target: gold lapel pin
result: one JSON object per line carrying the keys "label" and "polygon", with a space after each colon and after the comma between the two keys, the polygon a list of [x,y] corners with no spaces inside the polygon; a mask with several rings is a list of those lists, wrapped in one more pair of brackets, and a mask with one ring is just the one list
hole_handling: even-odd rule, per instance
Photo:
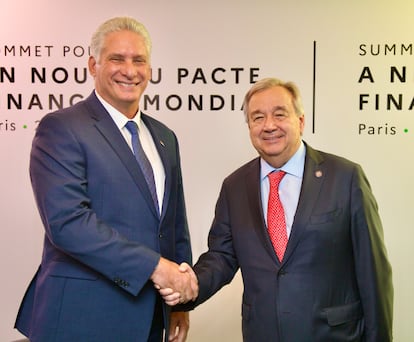
{"label": "gold lapel pin", "polygon": [[322,177],[322,173],[323,174],[321,170],[317,170],[315,173],[315,176],[318,178]]}

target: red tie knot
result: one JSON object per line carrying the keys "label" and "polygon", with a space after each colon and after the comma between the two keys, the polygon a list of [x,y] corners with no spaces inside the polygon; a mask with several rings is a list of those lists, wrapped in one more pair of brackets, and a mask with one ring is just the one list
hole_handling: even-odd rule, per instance
{"label": "red tie knot", "polygon": [[278,187],[282,179],[286,173],[287,172],[281,171],[274,171],[268,174],[268,175],[270,182],[271,185]]}

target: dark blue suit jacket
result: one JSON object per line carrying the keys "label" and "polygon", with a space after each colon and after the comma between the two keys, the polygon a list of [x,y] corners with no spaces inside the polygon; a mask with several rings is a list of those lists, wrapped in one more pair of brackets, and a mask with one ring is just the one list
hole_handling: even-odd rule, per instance
{"label": "dark blue suit jacket", "polygon": [[277,258],[267,232],[262,209],[260,190],[260,163],[258,158],[241,167],[224,180],[216,208],[215,216],[209,235],[209,250],[199,258],[194,267],[199,279],[200,293],[196,303],[187,305],[193,307],[205,301],[223,286],[231,281],[236,271],[240,268],[244,285],[242,312],[243,339],[247,342],[339,342],[351,341],[389,342],[392,338],[393,291],[390,266],[383,241],[383,233],[376,203],[365,175],[360,166],[342,158],[315,150],[307,145],[304,175],[299,201],[285,255],[281,264]]}
{"label": "dark blue suit jacket", "polygon": [[[150,277],[161,256],[180,263],[184,261],[191,263],[191,249],[185,209],[178,144],[174,133],[161,123],[143,114],[142,118],[151,133],[165,169],[165,191],[161,218],[157,213],[144,178],[132,152],[110,116],[93,93],[85,100],[71,107],[45,116],[40,123],[33,141],[30,165],[30,174],[36,201],[45,229],[44,247],[41,265],[24,298],[16,322],[16,327],[33,341],[100,341],[146,341],[151,324],[156,296]],[[165,324],[168,328],[168,308],[164,307]]]}

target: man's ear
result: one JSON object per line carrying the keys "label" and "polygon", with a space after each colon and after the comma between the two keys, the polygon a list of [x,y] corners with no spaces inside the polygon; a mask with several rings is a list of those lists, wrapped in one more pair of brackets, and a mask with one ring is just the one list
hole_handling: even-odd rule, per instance
{"label": "man's ear", "polygon": [[92,56],[89,56],[88,62],[88,66],[89,72],[91,76],[95,77],[96,73],[96,67],[97,63],[96,59]]}

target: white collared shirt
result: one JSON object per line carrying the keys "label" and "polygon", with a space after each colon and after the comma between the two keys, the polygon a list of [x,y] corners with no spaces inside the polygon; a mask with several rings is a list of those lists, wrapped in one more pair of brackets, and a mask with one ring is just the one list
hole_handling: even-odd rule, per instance
{"label": "white collared shirt", "polygon": [[147,127],[145,125],[141,118],[141,113],[139,110],[133,119],[129,119],[123,114],[116,109],[107,102],[95,91],[96,96],[108,112],[115,123],[131,149],[133,151],[132,147],[131,134],[125,126],[128,121],[132,120],[137,122],[140,141],[143,149],[151,165],[153,170],[156,189],[159,206],[159,210],[161,213],[165,187],[165,171],[160,157],[151,134]]}
{"label": "white collared shirt", "polygon": [[300,146],[296,152],[285,165],[278,169],[276,169],[270,165],[263,159],[260,160],[261,168],[260,174],[261,180],[261,196],[263,209],[263,213],[266,223],[267,221],[267,212],[269,192],[270,186],[268,176],[269,173],[275,170],[281,170],[287,173],[283,177],[279,186],[279,196],[284,209],[286,222],[287,236],[289,237],[290,235],[299,199],[303,176],[306,151],[303,141]]}

